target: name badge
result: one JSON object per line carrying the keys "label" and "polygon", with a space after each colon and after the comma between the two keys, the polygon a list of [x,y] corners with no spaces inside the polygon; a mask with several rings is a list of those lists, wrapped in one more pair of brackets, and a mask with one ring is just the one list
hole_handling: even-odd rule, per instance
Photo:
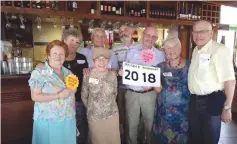
{"label": "name badge", "polygon": [[77,63],[80,64],[84,64],[85,62],[85,60],[77,60]]}
{"label": "name badge", "polygon": [[99,82],[99,80],[94,78],[89,78],[89,83],[96,84],[100,83]]}
{"label": "name badge", "polygon": [[208,66],[210,64],[210,60],[211,56],[210,54],[201,54],[199,57],[199,65],[202,66]]}
{"label": "name badge", "polygon": [[164,71],[163,76],[168,77],[172,77],[172,72],[165,72]]}

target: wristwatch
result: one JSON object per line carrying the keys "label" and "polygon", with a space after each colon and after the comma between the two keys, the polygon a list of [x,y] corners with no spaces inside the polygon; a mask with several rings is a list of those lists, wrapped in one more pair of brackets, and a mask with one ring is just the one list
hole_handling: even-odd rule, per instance
{"label": "wristwatch", "polygon": [[224,106],[224,110],[230,110],[231,108],[231,106]]}

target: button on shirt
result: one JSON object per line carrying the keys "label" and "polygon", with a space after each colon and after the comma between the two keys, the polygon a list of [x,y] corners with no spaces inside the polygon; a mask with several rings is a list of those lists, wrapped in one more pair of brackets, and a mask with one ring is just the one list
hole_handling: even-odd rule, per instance
{"label": "button on shirt", "polygon": [[[126,58],[128,51],[132,50],[132,49],[140,47],[140,44],[133,41],[132,45],[130,45],[130,47],[125,46],[127,45],[122,44],[118,46],[112,48],[112,51],[116,57],[118,61],[119,68],[121,67]],[[122,79],[119,79],[118,84],[119,82],[119,87],[124,88],[126,88],[126,86],[122,84]]]}
{"label": "button on shirt", "polygon": [[[90,48],[82,48],[80,49],[80,53],[86,56],[88,63],[89,68],[93,68],[94,67],[93,64],[92,54],[91,56],[92,52],[92,50],[95,48],[93,47]],[[113,52],[111,50],[111,56],[108,66],[108,68],[117,69],[119,68],[117,59]]]}
{"label": "button on shirt", "polygon": [[229,48],[228,48],[224,45],[211,40],[203,47],[199,51],[197,47],[194,50],[192,56],[191,64],[189,69],[188,78],[188,85],[189,89],[192,94],[201,95],[206,95],[211,93],[215,91],[222,90],[224,89],[224,82],[230,80],[234,80],[235,78],[232,60],[232,55]]}
{"label": "button on shirt", "polygon": [[[154,52],[155,56],[155,59],[153,63],[151,64],[145,64],[142,60],[140,55],[141,55],[142,50],[143,50],[141,45],[137,48],[135,48],[129,51],[128,53],[125,61],[129,63],[141,65],[150,66],[155,66],[164,61],[165,61],[165,57],[164,53],[156,48],[152,47],[152,49],[150,49]],[[127,88],[130,89],[137,91],[144,91],[144,88],[140,86],[133,86],[127,85]]]}

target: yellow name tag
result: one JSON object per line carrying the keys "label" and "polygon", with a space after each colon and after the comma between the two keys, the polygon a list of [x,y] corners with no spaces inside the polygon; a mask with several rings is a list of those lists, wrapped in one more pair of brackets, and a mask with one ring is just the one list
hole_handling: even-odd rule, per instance
{"label": "yellow name tag", "polygon": [[66,79],[66,87],[73,90],[76,90],[79,85],[79,80],[77,76],[73,74],[71,74],[67,76]]}

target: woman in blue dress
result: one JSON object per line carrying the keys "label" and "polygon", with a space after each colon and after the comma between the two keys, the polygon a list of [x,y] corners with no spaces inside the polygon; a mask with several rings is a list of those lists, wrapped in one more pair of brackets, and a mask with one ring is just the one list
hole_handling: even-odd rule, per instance
{"label": "woman in blue dress", "polygon": [[164,46],[165,53],[168,60],[158,65],[161,70],[161,82],[162,88],[155,90],[159,92],[157,98],[154,117],[153,130],[153,140],[154,144],[187,144],[188,138],[188,125],[189,99],[190,95],[188,89],[187,79],[189,64],[189,62],[181,57],[181,44],[178,38],[172,38],[165,41]]}
{"label": "woman in blue dress", "polygon": [[46,61],[44,67],[40,68],[37,68],[32,72],[31,77],[28,82],[31,89],[31,99],[35,102],[34,109],[33,120],[34,118],[33,131],[32,144],[76,144],[76,131],[75,108],[75,91],[66,88],[65,81],[66,77],[72,72],[64,67],[63,68],[63,64],[68,54],[68,49],[66,44],[58,40],[55,40],[47,45],[46,50],[48,61]]}

